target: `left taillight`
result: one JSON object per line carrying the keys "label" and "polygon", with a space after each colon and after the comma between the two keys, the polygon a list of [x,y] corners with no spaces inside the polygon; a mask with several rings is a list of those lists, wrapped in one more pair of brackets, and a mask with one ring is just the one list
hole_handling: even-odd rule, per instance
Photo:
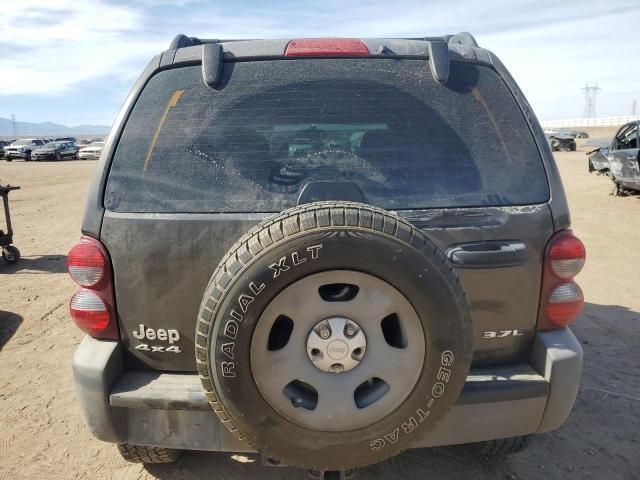
{"label": "left taillight", "polygon": [[73,296],[70,303],[70,315],[79,328],[93,337],[105,339],[119,339],[115,310],[115,303],[111,270],[111,263],[107,251],[99,241],[91,237],[83,236],[77,244],[72,248],[67,257],[67,268],[71,277],[81,288]]}

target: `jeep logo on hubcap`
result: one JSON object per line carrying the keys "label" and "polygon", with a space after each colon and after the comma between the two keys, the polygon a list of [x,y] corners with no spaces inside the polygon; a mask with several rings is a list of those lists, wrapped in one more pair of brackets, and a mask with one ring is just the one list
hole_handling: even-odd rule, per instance
{"label": "jeep logo on hubcap", "polygon": [[335,340],[329,344],[327,348],[327,352],[330,357],[335,360],[340,360],[347,356],[348,350],[348,346],[344,341],[340,340]]}
{"label": "jeep logo on hubcap", "polygon": [[356,367],[363,358],[366,348],[366,339],[362,330],[355,322],[344,317],[330,317],[317,323],[310,332],[307,338],[306,348],[309,359],[316,368],[328,373],[340,373],[348,371]]}

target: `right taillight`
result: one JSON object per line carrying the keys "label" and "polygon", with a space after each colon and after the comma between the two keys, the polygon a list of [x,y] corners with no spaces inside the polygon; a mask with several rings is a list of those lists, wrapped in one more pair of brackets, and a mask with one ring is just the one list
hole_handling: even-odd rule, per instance
{"label": "right taillight", "polygon": [[553,236],[547,246],[545,254],[537,330],[546,330],[560,328],[568,325],[578,317],[584,305],[584,299],[582,291],[573,279],[583,268],[586,257],[586,251],[583,243],[575,236],[571,230],[564,230]]}
{"label": "right taillight", "polygon": [[115,315],[115,302],[113,290],[110,259],[104,246],[97,240],[91,237],[83,236],[79,242],[72,248],[67,257],[67,265],[70,276],[79,285],[83,287],[74,294],[70,303],[70,315],[79,328],[93,337],[107,339],[119,339],[118,330]]}

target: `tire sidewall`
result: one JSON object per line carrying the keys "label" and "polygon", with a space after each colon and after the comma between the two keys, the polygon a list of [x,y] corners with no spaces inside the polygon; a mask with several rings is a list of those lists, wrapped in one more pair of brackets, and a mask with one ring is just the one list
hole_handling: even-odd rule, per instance
{"label": "tire sidewall", "polygon": [[[257,443],[257,447],[267,453],[301,466],[341,468],[373,463],[401,451],[432,428],[457,399],[466,379],[471,359],[471,322],[466,298],[455,290],[447,271],[448,263],[441,261],[430,241],[422,252],[392,236],[379,232],[348,227],[332,227],[296,235],[258,254],[236,274],[217,302],[218,307],[211,317],[215,321],[209,333],[207,363],[219,400],[236,426]],[[373,275],[388,282],[407,298],[418,314],[425,336],[426,350],[423,369],[416,385],[406,400],[385,418],[365,428],[344,432],[321,432],[302,427],[283,417],[264,400],[255,383],[251,369],[250,352],[253,333],[261,314],[272,299],[285,288],[297,280],[318,272],[349,269]],[[289,268],[276,276],[272,266],[281,263]]]}

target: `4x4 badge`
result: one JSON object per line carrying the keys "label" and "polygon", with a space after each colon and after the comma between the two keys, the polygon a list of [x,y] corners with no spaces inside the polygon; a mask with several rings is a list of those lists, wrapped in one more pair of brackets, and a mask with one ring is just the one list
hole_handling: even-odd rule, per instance
{"label": "4x4 badge", "polygon": [[157,345],[150,345],[146,343],[139,344],[135,348],[135,350],[142,351],[149,351],[153,353],[181,353],[181,349],[176,345],[172,345],[180,340],[180,333],[175,329],[166,329],[160,328],[156,329],[150,328],[145,328],[144,324],[140,324],[137,330],[132,331],[132,335],[135,339],[142,340],[153,340],[163,342],[167,342],[169,346],[165,344]]}

